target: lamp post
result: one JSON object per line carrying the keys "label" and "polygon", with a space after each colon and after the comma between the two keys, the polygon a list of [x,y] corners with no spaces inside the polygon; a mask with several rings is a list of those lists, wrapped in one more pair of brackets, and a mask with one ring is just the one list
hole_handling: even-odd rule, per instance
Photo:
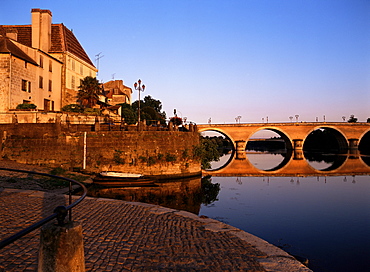
{"label": "lamp post", "polygon": [[141,81],[139,78],[138,82],[135,82],[134,85],[135,90],[138,90],[139,95],[138,106],[138,124],[140,127],[140,92],[144,92],[145,88],[145,84],[141,85]]}

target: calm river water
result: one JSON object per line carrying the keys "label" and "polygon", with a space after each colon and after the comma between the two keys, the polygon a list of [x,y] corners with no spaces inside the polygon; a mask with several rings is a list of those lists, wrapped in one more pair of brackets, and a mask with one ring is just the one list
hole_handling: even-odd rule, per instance
{"label": "calm river water", "polygon": [[[334,173],[330,170],[314,176],[308,176],[284,175],[276,176],[265,174],[257,176],[247,176],[243,174],[223,176],[213,176],[203,180],[201,185],[201,178],[193,179],[163,182],[152,188],[130,188],[97,190],[91,194],[98,196],[113,197],[126,200],[146,202],[188,211],[213,218],[253,234],[283,249],[293,255],[309,260],[309,268],[316,272],[327,272],[370,271],[370,168],[361,160],[360,164],[364,165],[367,172],[356,175]],[[247,153],[248,162],[255,167],[262,169],[270,169],[276,166],[284,159],[282,155]],[[310,166],[319,169],[330,169],[330,162],[310,162]],[[217,168],[229,160],[231,155],[225,155],[220,162],[213,164],[213,168]],[[358,169],[359,161],[353,160],[348,161],[351,167]],[[204,180],[208,181],[206,191]]]}
{"label": "calm river water", "polygon": [[[212,177],[212,183],[220,183],[220,189],[217,200],[210,204],[201,206],[200,214],[216,219],[251,233],[283,249],[291,254],[309,259],[309,267],[314,271],[358,271],[370,271],[370,175],[347,176],[343,175],[334,176],[284,177],[270,177],[266,175],[259,177]],[[283,158],[279,155],[265,154],[247,154],[250,161],[257,167],[268,168],[277,164]],[[317,169],[329,167],[327,163],[321,162],[310,162]],[[224,162],[229,158],[223,157]]]}

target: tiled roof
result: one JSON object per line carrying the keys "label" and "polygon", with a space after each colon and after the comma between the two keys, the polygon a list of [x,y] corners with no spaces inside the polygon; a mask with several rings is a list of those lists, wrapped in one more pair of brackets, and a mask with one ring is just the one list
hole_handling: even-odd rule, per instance
{"label": "tiled roof", "polygon": [[22,50],[8,38],[1,35],[0,36],[0,53],[10,53],[15,56],[27,62],[35,65],[38,66],[38,64]]}
{"label": "tiled roof", "polygon": [[[83,48],[73,33],[66,27],[62,24],[52,24],[51,43],[51,47],[49,53],[58,53],[69,52],[73,54],[82,60],[91,65],[95,67]],[[32,29],[31,25],[0,25],[0,29],[3,28],[3,32],[13,31],[17,31],[17,41],[27,46],[32,47]]]}
{"label": "tiled roof", "polygon": [[50,52],[62,52],[67,51],[75,55],[89,64],[95,67],[91,61],[87,54],[75,36],[72,31],[71,31],[66,27],[62,24],[52,24],[52,41],[51,45]]}

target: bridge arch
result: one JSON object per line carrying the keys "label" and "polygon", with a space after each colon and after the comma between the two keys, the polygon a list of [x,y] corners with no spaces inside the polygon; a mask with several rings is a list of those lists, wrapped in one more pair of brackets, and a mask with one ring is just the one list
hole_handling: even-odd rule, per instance
{"label": "bridge arch", "polygon": [[361,153],[368,155],[370,155],[370,129],[369,129],[362,134],[359,139],[358,148]]}
{"label": "bridge arch", "polygon": [[357,151],[359,143],[365,140],[370,130],[370,123],[359,123],[337,122],[324,123],[314,122],[292,122],[288,123],[254,123],[232,124],[205,124],[197,125],[198,131],[218,131],[232,141],[235,150],[242,151],[245,147],[247,142],[254,133],[260,130],[270,130],[276,132],[284,138],[288,148],[292,147],[295,152],[295,158],[301,158],[304,143],[311,132],[318,129],[329,129],[334,135],[338,143],[341,150],[345,152],[349,150],[354,155]]}
{"label": "bridge arch", "polygon": [[253,132],[252,132],[246,140],[247,143],[255,133],[261,131],[265,130],[274,132],[280,136],[284,141],[286,145],[286,149],[288,150],[293,149],[293,140],[290,138],[288,133],[284,132],[284,130],[271,126],[265,126],[258,128]]}
{"label": "bridge arch", "polygon": [[320,129],[325,129],[331,133],[337,141],[339,149],[339,152],[344,153],[347,151],[350,145],[350,139],[347,139],[346,135],[339,129],[335,127],[323,125],[321,126],[317,126],[312,128],[304,138],[303,141],[302,145],[304,149],[304,145],[309,137],[310,137],[310,134]]}
{"label": "bridge arch", "polygon": [[237,148],[236,145],[237,140],[231,134],[226,132],[224,129],[220,128],[210,127],[205,127],[207,128],[202,128],[198,129],[199,134],[200,133],[205,132],[217,132],[221,134],[227,138],[232,144],[235,152]]}
{"label": "bridge arch", "polygon": [[201,128],[203,129],[199,129],[198,132],[202,133],[203,132],[217,132],[226,137],[230,142],[234,144],[235,141],[234,140],[228,133],[221,129],[217,128]]}

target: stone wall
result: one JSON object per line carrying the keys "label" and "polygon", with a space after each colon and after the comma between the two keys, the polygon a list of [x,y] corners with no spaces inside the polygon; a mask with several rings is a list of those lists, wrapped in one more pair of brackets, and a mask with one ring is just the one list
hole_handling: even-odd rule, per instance
{"label": "stone wall", "polygon": [[[1,156],[21,163],[43,165],[68,169],[82,169],[84,165],[84,150],[86,150],[85,162],[87,171],[97,173],[103,171],[117,171],[135,173],[140,173],[146,175],[169,175],[188,176],[201,172],[199,160],[193,158],[193,148],[199,144],[199,134],[195,132],[165,131],[101,131],[97,132],[87,131],[81,131],[82,127],[74,132],[68,132],[56,124],[11,124],[7,125],[0,125],[0,133],[2,137]],[[87,142],[84,146],[84,137]]]}

